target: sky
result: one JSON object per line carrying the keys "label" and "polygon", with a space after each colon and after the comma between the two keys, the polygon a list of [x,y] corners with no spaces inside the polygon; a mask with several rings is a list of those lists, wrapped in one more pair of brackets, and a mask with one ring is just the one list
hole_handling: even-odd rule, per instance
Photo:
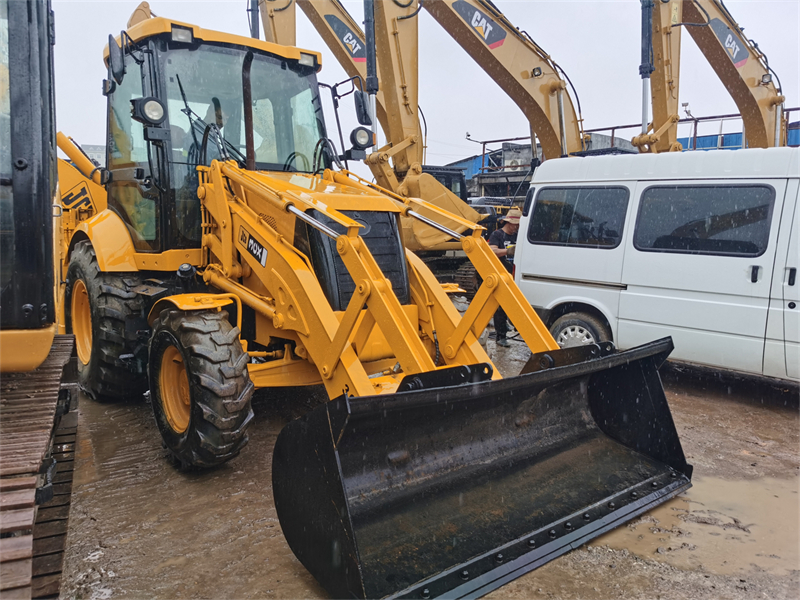
{"label": "sky", "polygon": [[[566,70],[578,93],[586,129],[641,122],[640,37],[641,12],[639,0],[594,1],[493,0],[510,21],[525,31]],[[428,123],[427,164],[446,164],[480,152],[481,146],[466,139],[467,131],[473,140],[488,140],[529,135],[528,125],[520,110],[424,9],[419,15],[420,54],[419,101]],[[119,34],[140,0],[53,0],[56,28],[55,66],[58,129],[84,144],[102,144],[105,138],[105,99],[101,93],[101,81],[107,76],[101,55],[110,33]],[[788,107],[800,107],[800,0],[726,0],[726,6],[744,29],[745,35],[757,42],[781,80]],[[688,34],[682,35],[680,102],[688,102],[694,117],[738,112],[736,106]],[[229,33],[248,35],[247,0],[149,0],[153,13]],[[297,46],[323,52],[323,65],[319,80],[333,85],[347,76],[300,9],[297,13]],[[346,137],[356,124],[351,103],[342,103]],[[363,1],[342,2],[358,23],[363,22]],[[326,113],[329,129],[335,127],[333,113]],[[725,131],[741,130],[737,123],[728,123]],[[705,133],[716,133],[720,126],[711,124]],[[800,111],[792,119],[800,121]],[[628,138],[638,132],[630,129]]]}

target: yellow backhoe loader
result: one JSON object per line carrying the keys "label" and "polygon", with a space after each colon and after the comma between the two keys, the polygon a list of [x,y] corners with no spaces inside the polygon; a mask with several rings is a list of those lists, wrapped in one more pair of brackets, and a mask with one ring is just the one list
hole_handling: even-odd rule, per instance
{"label": "yellow backhoe loader", "polygon": [[[70,159],[60,169],[74,184],[63,197],[66,280],[62,303],[68,328],[76,334],[83,387],[100,399],[147,387],[163,442],[178,462],[191,467],[214,466],[236,455],[246,445],[253,389],[323,384],[331,400],[282,429],[273,454],[272,485],[281,526],[291,549],[333,597],[477,595],[489,591],[690,487],[691,466],[686,463],[657,371],[673,347],[669,338],[620,353],[609,343],[561,351],[472,222],[411,196],[400,196],[343,170],[340,160],[363,153],[372,141],[371,131],[358,127],[350,137],[354,146],[341,154],[329,139],[319,102],[319,53],[214,31],[163,18],[150,18],[109,39],[107,53],[108,141],[106,169],[98,168],[63,134],[58,144]],[[401,217],[415,220],[457,241],[484,281],[462,317],[424,263],[404,246]],[[521,376],[503,379],[477,339],[501,305],[533,353]]]}
{"label": "yellow backhoe loader", "polygon": [[654,70],[650,78],[652,120],[647,127],[647,131],[631,140],[643,152],[681,151],[682,147],[678,140],[681,27],[685,27],[735,102],[743,120],[744,133],[748,147],[762,148],[786,145],[786,124],[782,115],[784,100],[777,77],[769,66],[766,56],[753,41],[748,39],[721,0],[662,0],[653,4],[652,21],[652,65]]}

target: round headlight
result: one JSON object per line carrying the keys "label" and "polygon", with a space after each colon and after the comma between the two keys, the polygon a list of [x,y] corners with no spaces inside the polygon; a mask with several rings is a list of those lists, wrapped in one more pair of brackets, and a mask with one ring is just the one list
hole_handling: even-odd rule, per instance
{"label": "round headlight", "polygon": [[367,146],[370,142],[371,134],[367,131],[362,129],[357,131],[356,136],[356,140],[359,145],[363,146]]}
{"label": "round headlight", "polygon": [[143,112],[146,118],[152,122],[158,123],[164,119],[164,109],[160,102],[154,99],[151,99],[144,103],[143,108]]}
{"label": "round headlight", "polygon": [[358,149],[365,149],[373,146],[373,135],[371,131],[364,127],[359,127],[352,131],[350,138],[353,145]]}

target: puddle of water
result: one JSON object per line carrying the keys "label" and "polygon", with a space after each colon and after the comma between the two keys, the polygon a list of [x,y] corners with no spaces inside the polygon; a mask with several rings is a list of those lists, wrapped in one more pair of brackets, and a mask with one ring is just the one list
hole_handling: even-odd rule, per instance
{"label": "puddle of water", "polygon": [[663,504],[631,523],[594,540],[590,545],[605,545],[617,549],[626,549],[635,554],[669,564],[681,569],[701,569],[709,573],[728,575],[752,568],[781,576],[800,568],[800,500],[798,479],[765,478],[745,481],[695,476],[692,488],[686,493]]}

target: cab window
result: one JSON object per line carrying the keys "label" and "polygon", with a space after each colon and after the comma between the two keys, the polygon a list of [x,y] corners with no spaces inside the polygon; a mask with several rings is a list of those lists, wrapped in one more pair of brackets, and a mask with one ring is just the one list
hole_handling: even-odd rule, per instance
{"label": "cab window", "polygon": [[135,248],[140,251],[160,251],[159,220],[159,209],[155,188],[148,189],[141,176],[149,174],[147,147],[144,139],[143,126],[131,118],[131,100],[142,97],[142,83],[138,68],[132,60],[128,59],[128,71],[122,82],[109,97],[108,137],[107,164],[112,177],[108,195],[109,206],[119,214],[128,227]]}

